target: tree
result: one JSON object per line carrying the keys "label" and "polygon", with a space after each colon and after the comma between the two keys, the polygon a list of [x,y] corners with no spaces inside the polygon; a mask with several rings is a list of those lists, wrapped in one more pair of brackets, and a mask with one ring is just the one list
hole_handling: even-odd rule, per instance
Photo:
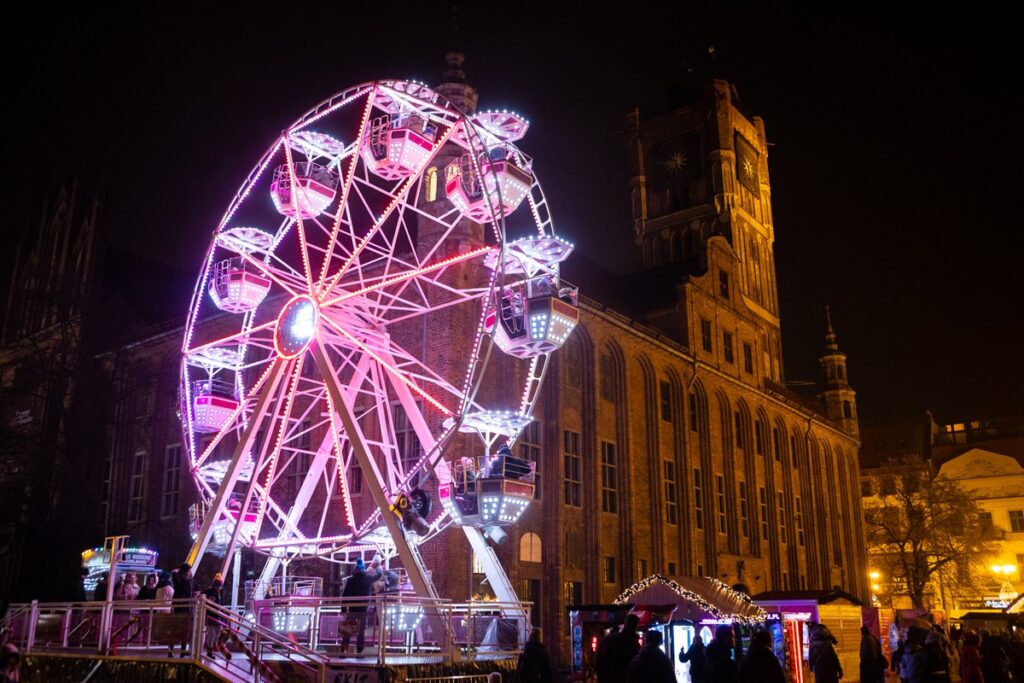
{"label": "tree", "polygon": [[998,532],[980,516],[980,508],[958,482],[938,475],[926,461],[892,461],[871,473],[875,486],[874,497],[865,500],[865,526],[868,550],[874,564],[887,578],[894,593],[907,595],[915,608],[925,608],[925,596],[932,581],[940,578],[950,590],[969,583],[979,568],[983,573],[986,559],[995,552]]}

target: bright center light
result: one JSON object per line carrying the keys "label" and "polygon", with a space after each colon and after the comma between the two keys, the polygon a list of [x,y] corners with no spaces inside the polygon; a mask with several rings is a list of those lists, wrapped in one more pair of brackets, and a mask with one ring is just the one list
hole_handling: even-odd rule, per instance
{"label": "bright center light", "polygon": [[295,316],[290,329],[291,335],[297,340],[307,340],[313,335],[315,328],[315,318],[313,305],[307,301],[301,301],[296,308]]}

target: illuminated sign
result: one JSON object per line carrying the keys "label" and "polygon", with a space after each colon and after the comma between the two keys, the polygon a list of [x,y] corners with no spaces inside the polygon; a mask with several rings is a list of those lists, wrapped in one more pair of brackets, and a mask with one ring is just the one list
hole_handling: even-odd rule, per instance
{"label": "illuminated sign", "polygon": [[787,620],[798,621],[810,621],[814,618],[811,612],[783,612],[783,618]]}

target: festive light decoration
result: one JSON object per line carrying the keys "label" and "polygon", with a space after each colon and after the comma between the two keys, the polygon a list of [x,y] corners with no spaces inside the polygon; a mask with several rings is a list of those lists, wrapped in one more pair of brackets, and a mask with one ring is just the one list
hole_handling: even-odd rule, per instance
{"label": "festive light decoration", "polygon": [[745,594],[734,591],[725,584],[711,576],[703,578],[712,587],[726,598],[733,601],[737,601],[750,607],[752,614],[748,615],[735,613],[727,613],[711,603],[703,596],[684,587],[674,580],[659,574],[654,574],[630,586],[614,600],[614,604],[626,604],[632,601],[633,597],[644,590],[656,584],[664,585],[683,598],[695,604],[714,618],[747,625],[753,625],[761,623],[767,618],[767,613],[758,606],[753,604]]}
{"label": "festive light decoration", "polygon": [[[184,441],[200,497],[193,525],[199,546],[227,552],[232,538],[270,557],[266,572],[291,559],[371,552],[393,557],[400,550],[378,508],[353,504],[353,496],[370,493],[389,501],[434,475],[443,494],[413,543],[425,542],[455,523],[479,527],[492,542],[500,542],[502,527],[517,523],[533,499],[534,471],[486,475],[470,515],[454,502],[450,468],[443,451],[458,432],[477,434],[490,448],[498,438],[510,444],[530,421],[550,354],[570,335],[575,319],[556,304],[541,304],[546,320],[532,343],[549,345],[511,361],[517,384],[507,387],[513,410],[496,410],[481,399],[480,386],[494,336],[485,333],[486,303],[510,287],[533,287],[522,276],[558,282],[558,265],[573,247],[556,236],[529,159],[513,145],[529,128],[526,119],[509,111],[483,112],[470,119],[424,85],[405,81],[381,81],[349,89],[319,104],[280,134],[232,199],[214,233],[191,301],[182,348],[181,388]],[[483,213],[491,235],[486,244],[466,244],[464,219],[437,197],[439,212],[420,207],[425,170],[451,142],[465,150],[488,210]],[[406,331],[422,321],[444,321],[448,311],[458,318],[477,316],[472,338],[452,338],[438,354],[431,338],[410,345]],[[529,200],[535,236],[508,242],[503,217]],[[401,607],[387,616],[395,630],[413,630],[424,616]],[[274,615],[280,630],[303,630],[306,615],[293,611]],[[403,565],[415,572],[416,559],[403,557]]]}

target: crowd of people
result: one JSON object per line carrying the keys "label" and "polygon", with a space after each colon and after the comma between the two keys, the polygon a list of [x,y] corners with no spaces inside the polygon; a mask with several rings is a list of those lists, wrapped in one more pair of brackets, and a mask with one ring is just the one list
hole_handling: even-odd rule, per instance
{"label": "crowd of people", "polygon": [[[146,576],[141,586],[136,573],[128,572],[117,575],[112,594],[113,601],[140,600],[155,600],[168,603],[176,599],[189,599],[201,594],[216,604],[222,604],[223,594],[223,579],[220,573],[215,574],[211,583],[205,590],[197,591],[191,567],[187,562],[174,569],[150,572]],[[98,580],[91,599],[98,601],[106,601],[109,589],[109,574],[103,573]],[[86,599],[84,584],[81,590],[82,600]],[[83,568],[83,582],[87,572]]]}
{"label": "crowd of people", "polygon": [[[979,632],[953,628],[948,637],[940,626],[911,625],[905,638],[899,640],[888,668],[903,683],[948,683],[958,676],[963,683],[1006,683],[1024,679],[1024,632],[1017,630],[1012,632],[994,633],[984,629]],[[884,675],[869,679],[861,677],[867,683],[886,680]],[[861,653],[863,663],[865,650],[863,643]]]}

